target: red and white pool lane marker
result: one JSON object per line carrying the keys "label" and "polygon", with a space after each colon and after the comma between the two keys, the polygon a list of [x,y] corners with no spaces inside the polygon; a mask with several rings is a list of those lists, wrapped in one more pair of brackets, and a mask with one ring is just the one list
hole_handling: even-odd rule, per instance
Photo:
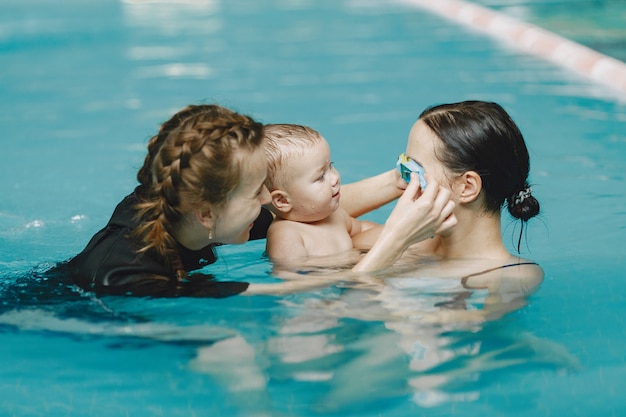
{"label": "red and white pool lane marker", "polygon": [[610,57],[584,46],[528,23],[521,22],[515,19],[481,6],[457,0],[397,0],[402,3],[416,6],[471,27],[481,32],[485,32],[522,50],[527,53],[541,57],[608,86],[617,92],[626,93],[626,63]]}

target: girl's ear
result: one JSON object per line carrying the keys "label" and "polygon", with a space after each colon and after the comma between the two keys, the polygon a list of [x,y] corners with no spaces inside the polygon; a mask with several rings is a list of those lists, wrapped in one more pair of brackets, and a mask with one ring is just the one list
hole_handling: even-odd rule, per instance
{"label": "girl's ear", "polygon": [[208,230],[212,230],[215,222],[215,217],[211,209],[198,209],[195,213],[197,221],[201,224]]}
{"label": "girl's ear", "polygon": [[287,213],[292,210],[292,205],[288,192],[281,190],[277,189],[270,192],[271,200],[272,204],[276,210],[282,213]]}
{"label": "girl's ear", "polygon": [[471,203],[477,199],[482,189],[482,180],[480,176],[477,172],[473,171],[467,171],[457,180],[458,194],[460,203]]}

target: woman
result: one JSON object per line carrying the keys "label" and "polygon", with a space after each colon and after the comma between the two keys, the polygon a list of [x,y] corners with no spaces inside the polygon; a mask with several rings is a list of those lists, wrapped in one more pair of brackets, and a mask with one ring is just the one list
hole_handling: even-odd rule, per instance
{"label": "woman", "polygon": [[[501,208],[505,206],[513,217],[521,221],[520,242],[525,223],[539,213],[539,203],[532,194],[528,179],[530,165],[528,152],[521,132],[505,110],[499,104],[479,101],[468,101],[431,107],[425,110],[410,131],[406,155],[422,166],[427,174],[428,185],[424,193],[429,193],[433,180],[449,189],[451,199],[455,204],[454,214],[457,224],[439,233],[432,239],[426,239],[412,248],[420,259],[433,259],[439,261],[428,264],[422,262],[417,269],[413,268],[412,276],[445,277],[462,277],[462,284],[467,288],[481,288],[502,294],[506,292],[526,295],[532,293],[543,280],[543,270],[536,263],[510,254],[503,243],[501,235]],[[398,248],[396,253],[401,253],[416,241],[407,233],[400,233],[408,225],[401,212],[392,212],[377,242],[393,240]],[[378,257],[369,259],[365,258],[353,270],[360,272],[376,270],[391,264],[395,259],[384,262]],[[415,190],[417,181],[412,181],[404,195]],[[407,202],[403,195],[396,208]]]}
{"label": "woman", "polygon": [[[273,216],[261,207],[270,201],[264,182],[268,170],[263,144],[263,126],[251,118],[216,105],[201,105],[184,108],[162,125],[157,135],[151,138],[143,167],[138,171],[139,186],[118,205],[109,223],[93,237],[85,249],[61,268],[68,268],[75,284],[84,289],[98,293],[167,296],[223,297],[243,292],[278,292],[289,289],[268,283],[271,288],[258,284],[253,287],[244,282],[216,282],[211,276],[190,273],[216,261],[214,246],[222,244],[240,244],[252,239],[264,238]],[[397,175],[390,172],[365,180],[346,193],[347,211],[356,216],[396,198],[400,191],[395,185]],[[361,190],[374,187],[382,191],[376,195],[365,193],[369,198],[359,203],[355,198]],[[434,227],[430,218],[422,235],[431,233]],[[423,226],[417,218],[413,223],[419,230]]]}

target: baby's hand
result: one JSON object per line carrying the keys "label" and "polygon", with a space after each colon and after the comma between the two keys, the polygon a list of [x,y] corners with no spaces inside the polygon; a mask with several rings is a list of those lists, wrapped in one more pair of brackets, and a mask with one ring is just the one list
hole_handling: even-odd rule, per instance
{"label": "baby's hand", "polygon": [[408,183],[403,180],[401,175],[399,171],[398,170],[394,170],[394,171],[396,178],[396,187],[401,191],[405,191],[408,186]]}

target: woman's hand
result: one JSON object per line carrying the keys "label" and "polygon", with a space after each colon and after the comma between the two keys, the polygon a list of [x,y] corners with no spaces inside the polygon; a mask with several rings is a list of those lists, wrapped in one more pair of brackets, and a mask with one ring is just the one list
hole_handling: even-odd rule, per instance
{"label": "woman's hand", "polygon": [[416,173],[412,173],[410,183],[385,223],[383,233],[393,233],[394,238],[403,241],[406,247],[442,232],[448,229],[456,224],[456,218],[453,213],[456,204],[450,198],[450,190],[439,186],[437,182],[429,178],[426,190],[421,190]]}
{"label": "woman's hand", "polygon": [[450,200],[450,191],[439,186],[437,182],[429,178],[426,190],[421,191],[417,175],[412,172],[410,182],[386,222],[379,238],[365,257],[352,270],[357,272],[375,271],[392,265],[410,245],[431,237],[448,229],[456,224],[457,220],[453,213],[455,206],[454,202]]}

